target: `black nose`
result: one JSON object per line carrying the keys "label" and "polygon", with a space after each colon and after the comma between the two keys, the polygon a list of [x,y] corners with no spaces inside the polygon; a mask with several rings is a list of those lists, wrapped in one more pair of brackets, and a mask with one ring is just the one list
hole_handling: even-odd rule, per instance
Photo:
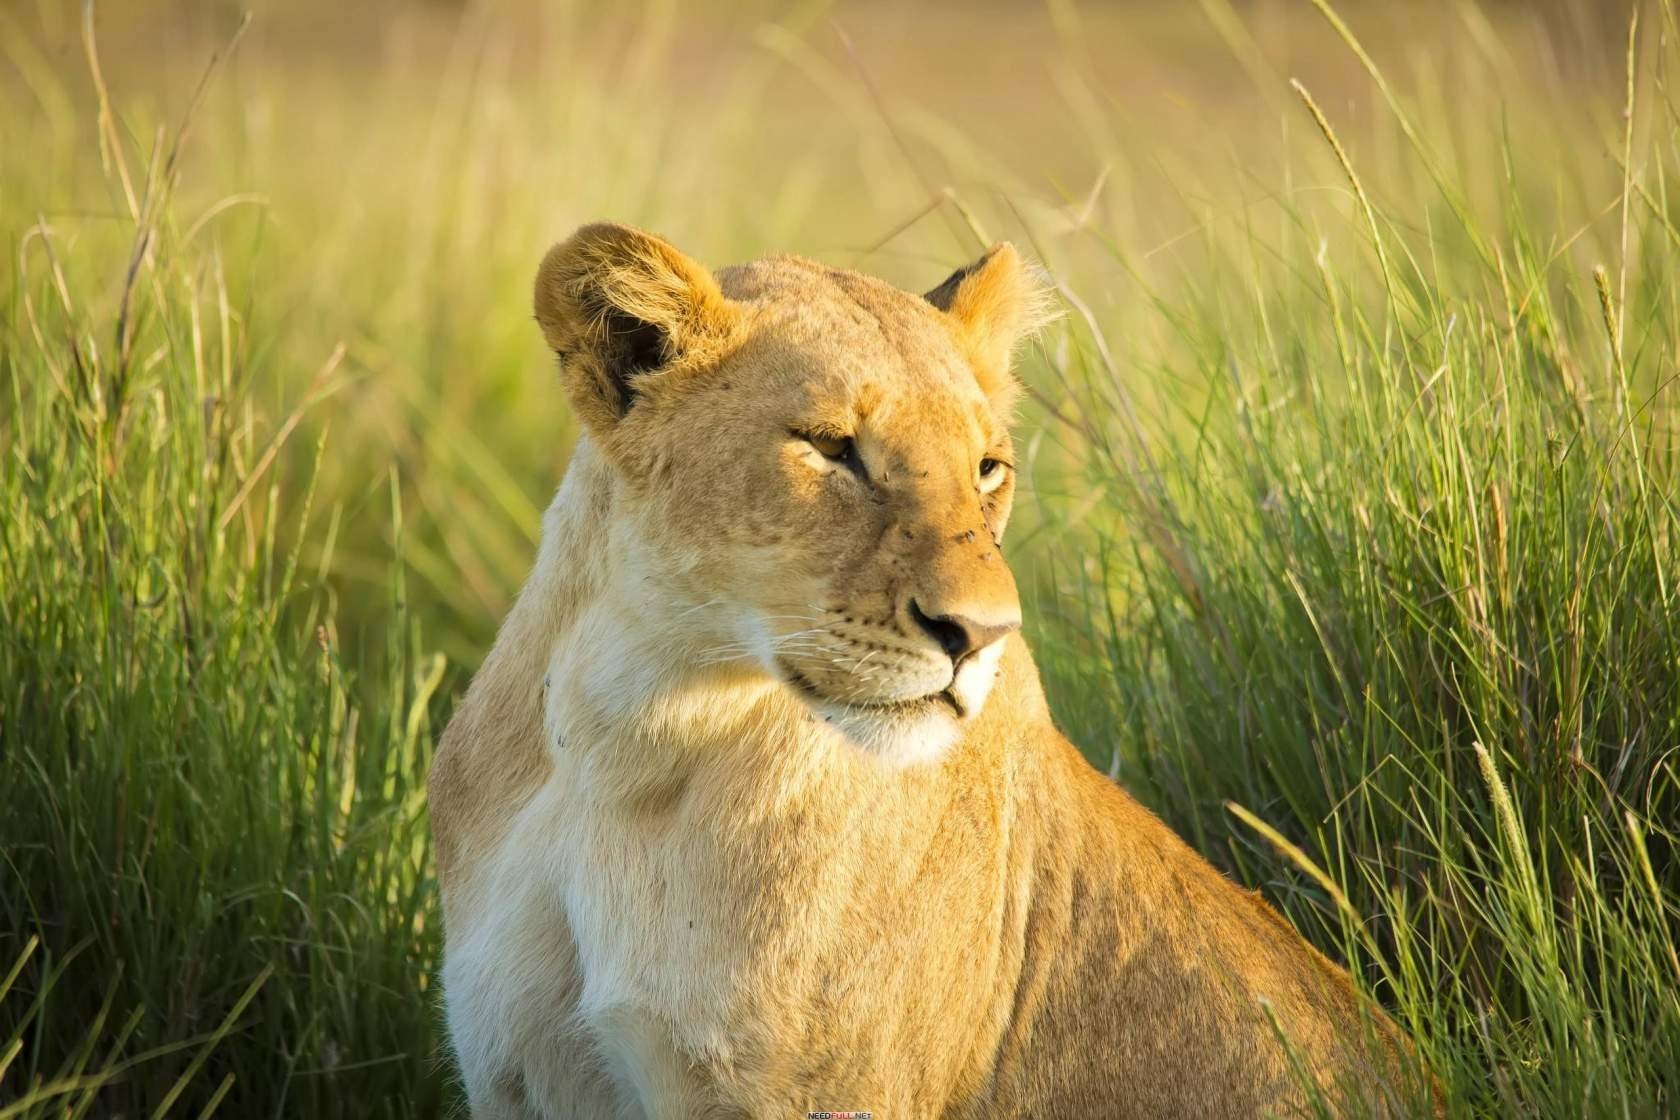
{"label": "black nose", "polygon": [[984,624],[967,617],[955,614],[929,615],[912,599],[909,604],[909,612],[913,620],[935,639],[956,666],[960,666],[970,656],[1018,627],[1018,620],[1002,624]]}

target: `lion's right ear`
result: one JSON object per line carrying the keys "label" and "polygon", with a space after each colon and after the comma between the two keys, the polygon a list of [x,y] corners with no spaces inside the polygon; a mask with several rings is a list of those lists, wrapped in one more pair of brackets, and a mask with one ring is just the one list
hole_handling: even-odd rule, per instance
{"label": "lion's right ear", "polygon": [[658,237],[620,224],[600,223],[586,226],[549,250],[536,274],[534,312],[546,339],[560,359],[563,379],[578,415],[600,434],[606,432],[635,402],[641,380],[667,369],[692,368],[720,355],[731,337],[739,315],[707,270]]}
{"label": "lion's right ear", "polygon": [[1019,342],[1056,317],[1050,293],[1010,243],[1002,242],[925,294],[926,300],[949,316],[970,353],[981,389],[1006,413],[1019,388],[1010,371],[1012,356]]}

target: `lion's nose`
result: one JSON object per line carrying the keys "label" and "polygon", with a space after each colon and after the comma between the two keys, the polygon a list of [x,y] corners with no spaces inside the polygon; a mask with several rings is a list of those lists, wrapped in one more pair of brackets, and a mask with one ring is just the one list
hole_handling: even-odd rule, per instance
{"label": "lion's nose", "polygon": [[909,604],[909,612],[913,620],[931,636],[951,659],[954,667],[959,667],[972,655],[1019,627],[1021,619],[1017,616],[1000,622],[984,623],[959,614],[945,614],[931,615],[923,610],[913,598]]}

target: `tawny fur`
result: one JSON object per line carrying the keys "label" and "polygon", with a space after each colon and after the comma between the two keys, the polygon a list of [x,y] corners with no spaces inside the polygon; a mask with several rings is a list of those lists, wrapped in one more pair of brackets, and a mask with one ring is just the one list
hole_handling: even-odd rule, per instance
{"label": "tawny fur", "polygon": [[[1028,646],[1012,633],[957,670],[909,610],[1012,623],[1020,606],[997,544],[1008,517],[1013,478],[979,475],[983,458],[1008,464],[1009,352],[1042,315],[1036,284],[1006,245],[921,298],[861,276],[786,257],[710,274],[662,241],[619,226],[590,226],[550,253],[537,280],[536,312],[586,432],[546,519],[537,564],[448,729],[429,781],[448,946],[444,978],[450,1030],[475,1117],[789,1117],[811,1110],[870,1110],[878,1117],[1251,1116],[1303,1108],[1302,1075],[1334,1096],[1352,1088],[1377,1110],[1396,1109],[1404,1045],[1391,1025],[1256,895],[1236,887],[1082,758],[1052,725]],[[811,431],[855,436],[859,467],[836,466]],[[949,706],[916,700],[949,684]]]}

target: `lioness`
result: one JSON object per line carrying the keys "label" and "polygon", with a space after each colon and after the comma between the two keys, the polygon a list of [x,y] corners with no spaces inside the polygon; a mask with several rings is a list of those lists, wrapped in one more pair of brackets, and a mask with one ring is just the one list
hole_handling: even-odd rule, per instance
{"label": "lioness", "polygon": [[1335,1094],[1353,1083],[1377,1105],[1405,1047],[1381,1015],[1363,1009],[1343,972],[1318,954],[1258,897],[1232,884],[1081,757],[1053,726],[1024,640],[1016,586],[999,548],[1014,494],[1011,351],[1044,313],[1041,291],[1014,249],[1003,243],[923,296],[803,259],[779,256],[712,274],[659,238],[620,225],[589,225],[546,254],[535,283],[535,313],[585,431],[545,520],[537,564],[445,734],[428,784],[448,942],[443,976],[449,1027],[475,1117],[798,1117],[811,1110],[868,1110],[878,1117],[1247,1116],[1302,1107],[1308,1080]]}

